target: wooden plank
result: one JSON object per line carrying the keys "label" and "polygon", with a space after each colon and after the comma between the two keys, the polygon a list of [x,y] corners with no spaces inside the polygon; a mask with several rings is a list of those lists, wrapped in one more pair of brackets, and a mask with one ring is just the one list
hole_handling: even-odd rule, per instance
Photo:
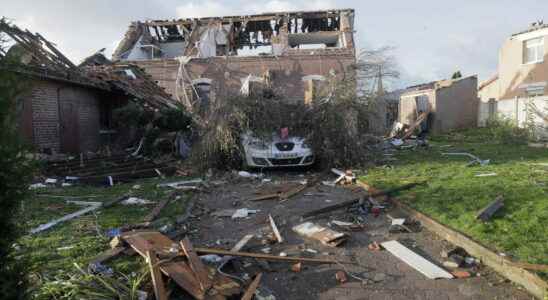
{"label": "wooden plank", "polygon": [[35,234],[43,231],[55,226],[60,223],[73,219],[90,212],[98,209],[102,206],[100,205],[93,205],[75,212],[64,216],[60,218],[41,225],[35,228],[30,231],[30,234]]}
{"label": "wooden plank", "polygon": [[[155,231],[141,231],[137,232],[131,232],[120,235],[137,253],[146,259],[148,257],[147,252],[151,250],[158,254],[166,256],[170,256],[174,255],[168,250],[173,246],[173,241],[160,233]],[[204,293],[189,266],[184,262],[171,262],[160,265],[160,270],[175,281],[179,286],[188,292],[197,299],[204,299]]]}
{"label": "wooden plank", "polygon": [[[348,207],[353,205],[359,202],[360,198],[347,201],[337,204],[325,207],[305,213],[301,217],[305,218],[321,214]],[[388,190],[382,191],[375,193],[368,193],[369,198],[374,198],[379,196],[388,195],[401,191],[407,190],[419,185],[425,184],[422,182],[420,183],[414,183],[408,184]]]}
{"label": "wooden plank", "polygon": [[161,273],[159,267],[158,260],[154,251],[150,249],[147,253],[147,262],[150,270],[154,292],[156,300],[167,300],[167,295]]}
{"label": "wooden plank", "polygon": [[485,265],[490,267],[502,276],[517,284],[521,285],[530,293],[539,299],[545,299],[548,295],[548,283],[536,275],[520,267],[514,266],[512,262],[490,250],[464,234],[446,226],[432,219],[428,216],[417,211],[404,204],[396,199],[392,199],[393,203],[411,217],[420,222],[427,229],[453,244],[466,250],[472,256],[479,258]]}
{"label": "wooden plank", "polygon": [[178,285],[190,294],[197,299],[205,299],[205,293],[200,287],[200,285],[189,266],[183,262],[169,262],[161,265],[160,270],[165,274],[175,281]]}
{"label": "wooden plank", "polygon": [[126,247],[114,247],[116,248],[109,249],[100,254],[93,259],[90,263],[91,264],[100,264],[109,260],[115,257],[127,249]]}
{"label": "wooden plank", "polygon": [[453,275],[441,268],[432,263],[421,256],[412,251],[403,245],[396,241],[389,241],[381,243],[384,248],[395,256],[409,265],[430,279],[444,278],[451,279],[453,278]]}
{"label": "wooden plank", "polygon": [[171,197],[168,198],[163,200],[146,216],[145,215],[144,221],[145,223],[152,222],[160,213],[163,208],[171,201]]}
{"label": "wooden plank", "polygon": [[487,222],[498,210],[504,206],[503,197],[504,196],[500,195],[495,198],[495,200],[490,203],[485,207],[479,211],[476,217],[476,219],[483,220],[481,221]]}
{"label": "wooden plank", "polygon": [[417,119],[406,131],[401,139],[404,140],[408,138],[412,135],[414,131],[420,124],[426,120],[430,112],[430,108],[426,111],[425,111],[419,115]]}
{"label": "wooden plank", "polygon": [[195,274],[201,286],[202,290],[206,291],[213,285],[209,277],[209,274],[206,268],[203,264],[201,260],[197,255],[194,250],[192,245],[187,236],[179,243],[188,260],[188,263],[190,267]]}
{"label": "wooden plank", "polygon": [[252,282],[242,297],[241,300],[252,300],[253,297],[257,289],[259,284],[262,277],[262,273],[259,273]]}
{"label": "wooden plank", "polygon": [[511,262],[510,265],[521,268],[530,270],[539,271],[544,271],[544,272],[548,271],[548,265],[538,264],[534,264],[518,262]]}
{"label": "wooden plank", "polygon": [[236,257],[249,257],[259,259],[263,259],[272,261],[289,262],[306,262],[324,264],[331,264],[338,263],[347,264],[351,264],[351,262],[338,261],[333,259],[317,259],[313,258],[293,257],[284,257],[278,256],[259,253],[242,252],[236,251],[231,251],[219,249],[203,248],[195,248],[195,252],[202,254],[207,254],[228,255]]}
{"label": "wooden plank", "polygon": [[268,215],[269,219],[271,228],[279,244],[283,242],[283,239],[274,221],[274,220],[270,214]]}

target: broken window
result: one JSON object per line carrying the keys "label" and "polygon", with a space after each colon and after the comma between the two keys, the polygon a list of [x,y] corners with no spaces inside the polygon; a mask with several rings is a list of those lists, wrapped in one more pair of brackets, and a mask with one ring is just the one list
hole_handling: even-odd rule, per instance
{"label": "broken window", "polygon": [[210,102],[211,88],[211,84],[208,82],[198,82],[193,84],[193,88],[195,97],[195,101],[194,102],[199,108],[200,111],[205,111],[208,109]]}
{"label": "broken window", "polygon": [[326,85],[326,81],[324,76],[318,75],[310,75],[303,77],[304,86],[305,90],[304,95],[304,104],[310,104],[321,95],[324,91]]}
{"label": "broken window", "polygon": [[524,41],[523,51],[524,55],[524,64],[535,63],[542,62],[544,58],[544,37],[536,38]]}

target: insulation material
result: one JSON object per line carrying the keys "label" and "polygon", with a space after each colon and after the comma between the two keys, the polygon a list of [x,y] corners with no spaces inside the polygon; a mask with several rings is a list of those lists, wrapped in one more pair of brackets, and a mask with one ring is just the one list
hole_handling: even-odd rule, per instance
{"label": "insulation material", "polygon": [[216,27],[208,28],[203,32],[200,38],[199,45],[198,47],[199,51],[198,57],[203,58],[212,57],[216,56],[217,45],[226,45],[228,42],[228,36],[227,38],[228,33],[220,26]]}

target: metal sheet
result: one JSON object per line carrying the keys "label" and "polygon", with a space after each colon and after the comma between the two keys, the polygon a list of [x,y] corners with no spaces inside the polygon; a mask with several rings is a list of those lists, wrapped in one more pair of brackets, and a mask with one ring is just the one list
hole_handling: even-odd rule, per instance
{"label": "metal sheet", "polygon": [[442,278],[446,278],[450,279],[454,276],[443,269],[435,265],[429,261],[412,251],[397,241],[388,241],[381,244],[385,249],[427,277],[431,279]]}

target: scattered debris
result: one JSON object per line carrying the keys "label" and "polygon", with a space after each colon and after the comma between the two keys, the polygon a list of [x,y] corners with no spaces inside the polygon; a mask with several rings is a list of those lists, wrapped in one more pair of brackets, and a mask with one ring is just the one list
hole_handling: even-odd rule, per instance
{"label": "scattered debris", "polygon": [[471,277],[471,276],[470,272],[466,271],[465,271],[455,270],[457,271],[452,271],[451,274],[457,278],[462,279]]}
{"label": "scattered debris", "polygon": [[471,158],[472,159],[467,165],[467,166],[471,166],[475,164],[479,164],[480,166],[484,166],[489,164],[490,162],[490,160],[481,160],[480,158],[469,153],[442,153],[442,155],[449,156],[466,156]]}
{"label": "scattered debris", "polygon": [[[348,207],[359,203],[361,198],[351,200],[347,201],[337,204],[329,206],[308,212],[302,215],[303,219],[321,214]],[[399,187],[384,191],[379,191],[375,193],[370,193],[368,198],[372,198],[380,196],[389,195],[401,191],[410,189],[418,185],[421,185],[425,183],[410,183],[412,184],[407,184]]]}
{"label": "scattered debris", "polygon": [[262,273],[259,273],[252,282],[242,297],[241,300],[252,300],[253,296],[254,296],[259,284],[262,277]]}
{"label": "scattered debris", "polygon": [[47,188],[48,186],[42,183],[37,183],[29,185],[29,190],[31,190],[43,188]]}
{"label": "scattered debris", "polygon": [[279,244],[283,242],[283,239],[279,231],[277,226],[274,221],[274,220],[270,214],[269,213],[269,218],[270,226]]}
{"label": "scattered debris", "polygon": [[126,205],[144,205],[151,204],[155,203],[155,202],[139,198],[135,197],[130,197],[125,200],[121,202],[121,204]]}
{"label": "scattered debris", "polygon": [[189,180],[173,182],[158,184],[157,187],[170,187],[176,189],[188,189],[186,190],[198,189],[198,187],[194,186],[191,185],[195,184],[199,184],[203,183],[203,179],[192,179],[194,180]]}
{"label": "scattered debris", "polygon": [[237,209],[231,217],[233,219],[241,218],[245,218],[248,217],[249,214],[253,214],[258,212],[261,210],[253,210],[246,208],[240,208],[242,209]]}
{"label": "scattered debris", "polygon": [[30,231],[31,234],[35,234],[48,229],[60,223],[70,220],[98,209],[102,206],[100,205],[93,205],[83,209],[65,216],[61,218],[57,219],[45,224],[43,224],[35,228]]}
{"label": "scattered debris", "polygon": [[337,271],[335,275],[336,279],[340,282],[339,283],[343,284],[348,281],[348,279],[345,272],[343,271]]}
{"label": "scattered debris", "polygon": [[355,182],[356,178],[357,177],[353,175],[352,171],[348,171],[344,172],[340,170],[333,168],[330,170],[337,175],[339,176],[333,183],[335,184],[343,182],[341,183],[346,184],[352,184]]}
{"label": "scattered debris", "polygon": [[289,257],[283,257],[275,255],[264,254],[260,253],[255,253],[223,250],[219,249],[201,248],[195,248],[195,252],[203,254],[207,254],[228,255],[236,257],[248,257],[258,259],[263,259],[268,261],[291,262],[304,262],[324,264],[333,264],[337,263],[344,264],[350,264],[350,262],[339,261],[332,259],[313,258],[297,257],[287,256]]}
{"label": "scattered debris", "polygon": [[317,225],[311,222],[306,222],[299,225],[293,227],[293,231],[297,233],[302,236],[320,241],[323,244],[332,247],[336,247],[346,241],[350,237],[345,233],[340,233],[328,228]]}
{"label": "scattered debris", "polygon": [[238,174],[240,177],[247,178],[260,178],[264,177],[264,174],[258,174],[252,173],[245,171],[239,171]]}
{"label": "scattered debris", "polygon": [[489,204],[484,208],[477,213],[476,219],[482,220],[482,221],[486,222],[500,209],[504,206],[504,200],[502,195],[500,195],[496,197],[496,199]]}
{"label": "scattered debris", "polygon": [[475,177],[488,177],[497,176],[497,173],[484,173],[480,174],[476,174]]}
{"label": "scattered debris", "polygon": [[303,263],[299,262],[295,264],[294,264],[291,266],[291,270],[296,273],[300,272],[302,268],[302,264]]}
{"label": "scattered debris", "polygon": [[158,266],[159,265],[158,261],[155,251],[151,250],[146,252],[147,257],[147,261],[152,279],[153,289],[154,287],[154,293],[157,300],[166,300],[168,299],[161,273]]}
{"label": "scattered debris", "polygon": [[454,276],[444,270],[425,259],[401,244],[397,241],[389,241],[381,243],[382,247],[384,248],[395,256],[415,269],[430,279],[445,278],[451,279]]}
{"label": "scattered debris", "polygon": [[378,251],[382,250],[381,246],[375,241],[373,242],[368,245],[368,249],[372,251]]}
{"label": "scattered debris", "polygon": [[232,217],[235,213],[237,209],[221,209],[223,210],[218,210],[211,213],[212,216],[219,217]]}

